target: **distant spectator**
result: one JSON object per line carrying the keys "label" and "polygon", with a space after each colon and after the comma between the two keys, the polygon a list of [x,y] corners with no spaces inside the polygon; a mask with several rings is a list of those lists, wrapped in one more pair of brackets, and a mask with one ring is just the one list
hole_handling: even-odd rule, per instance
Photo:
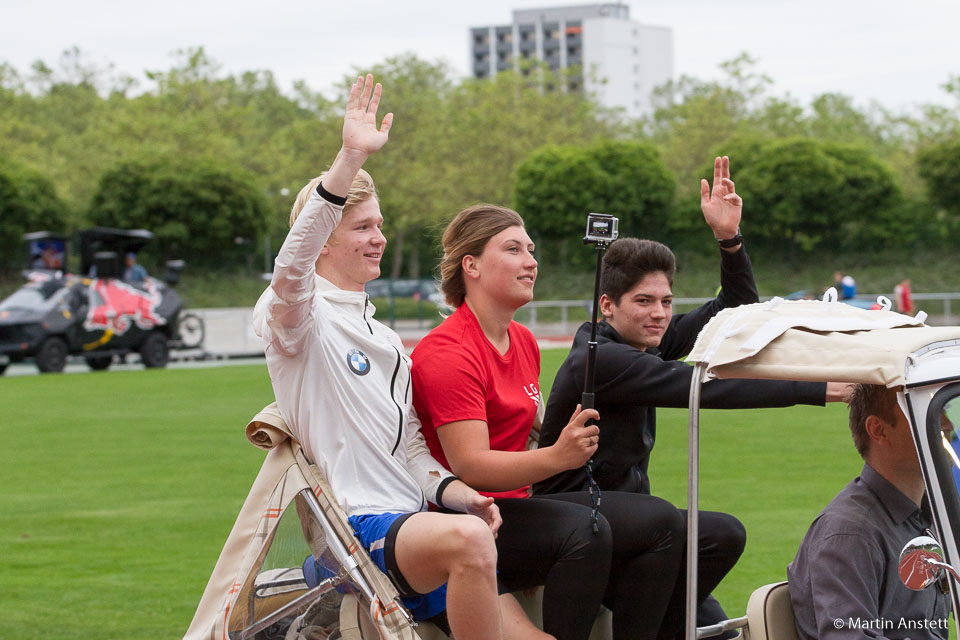
{"label": "distant spectator", "polygon": [[901,313],[911,315],[914,311],[914,305],[912,301],[911,288],[911,281],[907,277],[895,286],[895,301],[897,309]]}
{"label": "distant spectator", "polygon": [[834,273],[834,279],[838,288],[839,299],[844,300],[853,299],[856,295],[856,284],[854,278],[848,274],[838,271]]}
{"label": "distant spectator", "polygon": [[135,253],[131,252],[126,254],[126,268],[123,275],[124,280],[133,284],[142,284],[148,276],[146,269],[137,263],[137,257]]}
{"label": "distant spectator", "polygon": [[31,268],[38,269],[45,269],[56,270],[62,268],[63,260],[63,253],[57,250],[55,247],[47,245],[42,250],[42,252],[35,252],[31,257]]}
{"label": "distant spectator", "polygon": [[53,246],[46,246],[43,251],[42,258],[45,268],[52,269],[61,269],[63,265],[63,253],[59,251]]}

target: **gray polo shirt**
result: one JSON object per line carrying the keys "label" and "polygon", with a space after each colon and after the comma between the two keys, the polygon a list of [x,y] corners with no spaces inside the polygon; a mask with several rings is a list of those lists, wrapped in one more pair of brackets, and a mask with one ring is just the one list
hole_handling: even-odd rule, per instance
{"label": "gray polo shirt", "polygon": [[790,593],[800,640],[862,637],[873,638],[948,638],[947,617],[950,605],[948,596],[941,593],[936,585],[922,591],[911,591],[900,583],[897,570],[900,551],[906,543],[923,532],[927,525],[918,506],[866,463],[860,475],[849,483],[825,508],[810,527],[787,571]]}

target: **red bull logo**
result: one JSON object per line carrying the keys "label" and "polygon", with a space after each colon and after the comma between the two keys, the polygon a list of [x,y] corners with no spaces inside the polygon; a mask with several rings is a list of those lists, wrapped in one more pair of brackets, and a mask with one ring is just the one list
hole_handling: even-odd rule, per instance
{"label": "red bull logo", "polygon": [[115,279],[97,279],[93,280],[89,290],[89,309],[83,326],[88,330],[106,330],[118,335],[125,333],[134,322],[141,329],[147,330],[166,323],[165,319],[155,312],[161,301],[161,296],[154,283],[148,279],[145,283],[146,291]]}

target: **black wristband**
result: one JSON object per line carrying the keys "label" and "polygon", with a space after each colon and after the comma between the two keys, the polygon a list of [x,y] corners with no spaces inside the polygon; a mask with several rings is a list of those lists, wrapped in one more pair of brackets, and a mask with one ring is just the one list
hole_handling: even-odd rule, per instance
{"label": "black wristband", "polygon": [[331,203],[338,206],[344,206],[346,202],[347,198],[342,196],[335,195],[329,192],[323,187],[322,183],[318,183],[316,190],[319,195],[326,200]]}
{"label": "black wristband", "polygon": [[738,229],[736,235],[731,238],[727,239],[716,239],[719,247],[722,248],[731,248],[735,247],[743,242],[743,237]]}
{"label": "black wristband", "polygon": [[442,480],[438,486],[436,493],[436,502],[438,507],[444,507],[442,500],[442,496],[446,488],[453,482],[460,479],[458,477],[453,475],[447,477]]}

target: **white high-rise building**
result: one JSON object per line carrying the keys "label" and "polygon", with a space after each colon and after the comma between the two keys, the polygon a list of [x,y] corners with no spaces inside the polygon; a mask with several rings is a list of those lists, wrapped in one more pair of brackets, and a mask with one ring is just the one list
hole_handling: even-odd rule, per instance
{"label": "white high-rise building", "polygon": [[652,113],[652,90],[671,79],[673,74],[673,53],[672,32],[671,28],[643,25],[629,19],[629,6],[621,3],[605,3],[562,7],[514,10],[512,25],[471,27],[471,68],[475,77],[484,78],[517,66],[524,59],[542,60],[554,70],[578,66],[582,69],[582,77],[571,81],[569,88],[575,90],[582,88],[596,96],[601,104],[611,107],[623,107],[632,118]]}

